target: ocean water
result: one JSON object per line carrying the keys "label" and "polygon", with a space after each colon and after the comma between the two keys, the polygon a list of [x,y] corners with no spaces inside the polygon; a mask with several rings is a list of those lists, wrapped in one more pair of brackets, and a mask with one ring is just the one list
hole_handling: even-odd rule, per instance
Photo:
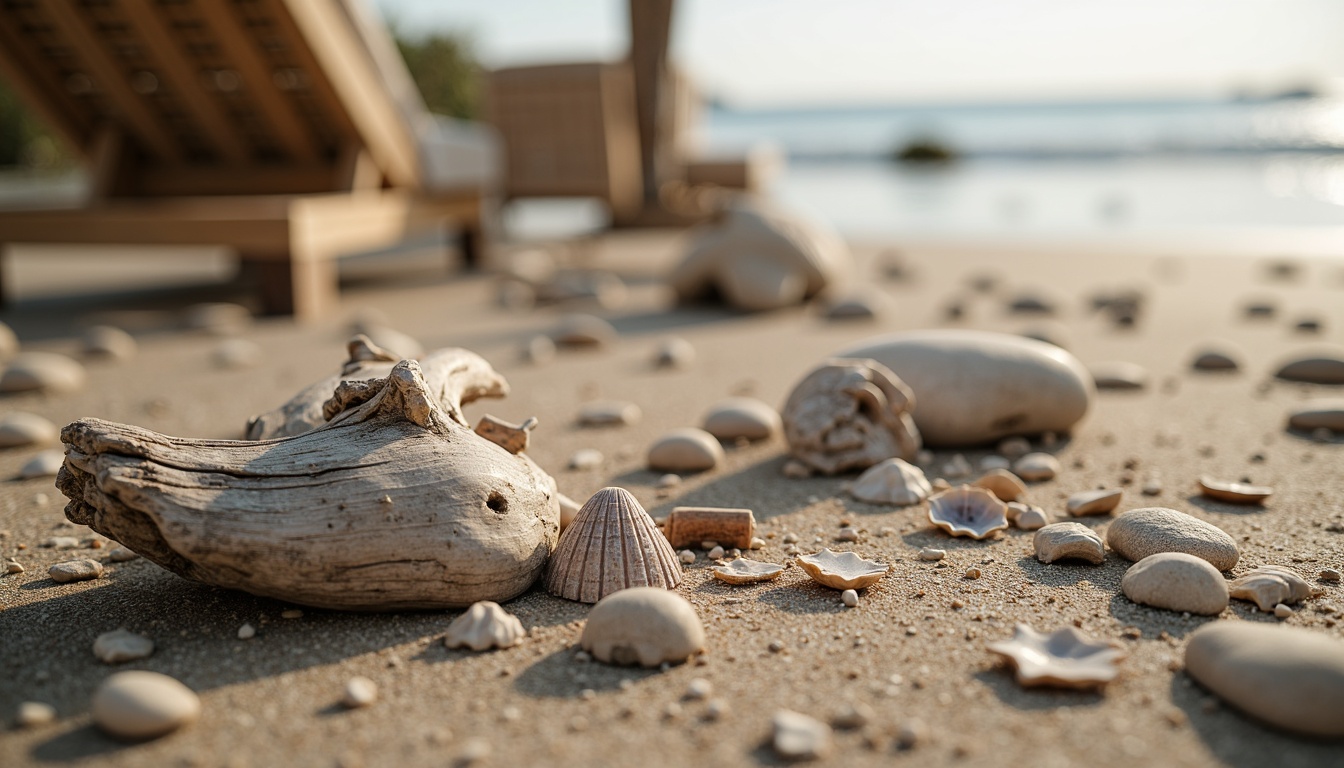
{"label": "ocean water", "polygon": [[[1112,232],[1221,231],[1247,227],[1344,227],[1344,98],[1288,98],[1251,101],[1134,102],[1091,104],[1018,104],[807,110],[707,110],[700,127],[699,143],[708,154],[739,152],[766,142],[788,158],[771,191],[785,202],[827,220],[849,235],[1101,235]],[[893,154],[913,140],[933,140],[957,153],[954,163],[922,168],[891,160]]]}

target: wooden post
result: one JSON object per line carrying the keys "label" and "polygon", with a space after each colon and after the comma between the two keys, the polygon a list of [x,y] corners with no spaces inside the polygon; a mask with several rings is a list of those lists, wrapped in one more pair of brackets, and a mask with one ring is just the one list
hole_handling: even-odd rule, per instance
{"label": "wooden post", "polygon": [[666,179],[671,151],[669,132],[665,128],[670,117],[667,88],[668,52],[674,0],[630,0],[631,61],[634,74],[637,118],[643,179],[645,209],[660,207],[658,194],[660,183]]}

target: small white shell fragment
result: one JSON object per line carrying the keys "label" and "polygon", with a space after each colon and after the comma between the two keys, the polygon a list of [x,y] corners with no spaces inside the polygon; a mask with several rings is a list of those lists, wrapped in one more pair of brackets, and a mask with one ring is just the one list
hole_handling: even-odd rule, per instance
{"label": "small white shell fragment", "polygon": [[574,452],[570,457],[567,463],[569,469],[577,471],[586,471],[596,469],[602,466],[604,459],[604,455],[596,449],[586,448]]}
{"label": "small white shell fragment", "polygon": [[1081,516],[1107,514],[1114,510],[1119,504],[1123,496],[1123,488],[1086,491],[1071,494],[1067,501],[1066,508],[1069,514],[1076,517]]}
{"label": "small white shell fragment", "polygon": [[703,678],[695,678],[690,681],[683,697],[690,700],[703,700],[709,698],[713,692],[713,686],[711,682]]}
{"label": "small white shell fragment", "polygon": [[811,578],[818,583],[837,590],[852,589],[862,589],[877,583],[888,571],[890,566],[874,561],[869,561],[852,552],[835,553],[824,547],[819,553],[797,557],[798,563]]}
{"label": "small white shell fragment", "polygon": [[642,417],[642,411],[638,405],[632,402],[608,400],[589,403],[583,406],[580,410],[578,421],[581,426],[592,427],[627,426],[638,423]]}
{"label": "small white shell fragment", "polygon": [[1101,564],[1105,558],[1103,541],[1098,534],[1086,526],[1076,522],[1062,522],[1047,525],[1037,530],[1033,538],[1035,556],[1041,563],[1050,563],[1064,559],[1080,559],[1095,564]]}
{"label": "small white shell fragment", "polygon": [[1126,571],[1121,581],[1121,591],[1133,602],[1174,611],[1205,615],[1219,615],[1227,606],[1229,597],[1227,585],[1218,570],[1206,560],[1180,552],[1161,552],[1144,558]]}
{"label": "small white shell fragment", "polygon": [[1030,482],[1038,482],[1050,480],[1057,476],[1062,469],[1060,463],[1056,457],[1050,454],[1041,452],[1025,454],[1014,463],[1014,473],[1023,480]]}
{"label": "small white shell fragment", "polygon": [[859,600],[857,591],[853,589],[847,589],[841,592],[841,601],[846,607],[851,608],[857,607]]}
{"label": "small white shell fragment", "polygon": [[20,479],[30,479],[52,477],[57,475],[64,460],[64,451],[60,449],[49,449],[37,453],[20,468],[18,475]]}
{"label": "small white shell fragment", "polygon": [[350,709],[363,708],[371,705],[378,699],[378,687],[374,681],[364,676],[357,676],[349,679],[345,684],[341,704]]}
{"label": "small white shell fragment", "polygon": [[930,522],[953,536],[966,536],[980,541],[1009,526],[1006,516],[1007,506],[993,494],[984,488],[962,485],[956,488],[941,492],[930,497],[927,515]]}
{"label": "small white shell fragment", "polygon": [[1051,516],[1040,507],[1020,502],[1008,502],[1006,515],[1014,527],[1023,530],[1037,530],[1051,523]]}
{"label": "small white shell fragment", "polygon": [[806,715],[787,710],[780,710],[772,716],[772,749],[784,760],[813,760],[823,758],[832,751],[832,731],[829,725]]}
{"label": "small white shell fragment", "polygon": [[970,484],[974,487],[986,488],[1003,502],[1012,502],[1018,501],[1027,494],[1027,488],[1020,478],[1006,469],[993,469]]}
{"label": "small white shell fragment", "polygon": [[1087,689],[1100,688],[1114,679],[1118,674],[1117,663],[1125,657],[1125,652],[1111,643],[1094,641],[1070,625],[1048,634],[1039,633],[1027,625],[1017,624],[1012,639],[988,644],[986,649],[1004,658],[1015,668],[1017,682],[1024,687],[1047,686]]}
{"label": "small white shell fragment", "polygon": [[1273,488],[1239,483],[1221,481],[1207,477],[1201,477],[1198,483],[1199,489],[1203,495],[1218,500],[1235,504],[1254,505],[1263,504],[1273,493]]}
{"label": "small white shell fragment", "polygon": [[11,412],[0,417],[0,448],[22,447],[32,445],[42,445],[54,443],[59,439],[59,429],[51,421],[38,415],[24,412]]}
{"label": "small white shell fragment", "polygon": [[4,563],[5,572],[8,574],[16,574],[25,572],[24,566],[15,560],[11,559],[7,559]]}
{"label": "small white shell fragment", "polygon": [[86,371],[80,363],[63,355],[47,352],[24,352],[13,358],[0,376],[0,392],[48,391],[53,392],[73,392],[83,387],[87,379]]}
{"label": "small white shell fragment", "polygon": [[682,478],[678,475],[674,473],[667,473],[660,476],[654,486],[661,490],[665,490],[677,487],[681,484]]}
{"label": "small white shell fragment", "polygon": [[236,635],[239,640],[249,640],[256,636],[256,629],[251,623],[245,623],[238,628]]}
{"label": "small white shell fragment", "polygon": [[520,645],[526,634],[520,620],[493,601],[479,601],[471,606],[449,624],[444,641],[447,648],[466,648],[478,652],[493,648],[504,649]]}
{"label": "small white shell fragment", "polygon": [[673,472],[695,472],[711,470],[724,460],[724,453],[719,441],[707,432],[694,428],[682,428],[668,432],[654,442],[648,450],[647,459],[648,467],[654,471]]}
{"label": "small white shell fragment", "polygon": [[722,560],[725,556],[725,551],[723,547],[717,545],[712,547],[707,554],[707,558],[715,561]]}
{"label": "small white shell fragment", "polygon": [[1287,619],[1294,615],[1294,610],[1290,607],[1284,604],[1276,604],[1273,609],[1273,615],[1279,619]]}
{"label": "small white shell fragment", "polygon": [[1268,612],[1275,609],[1280,604],[1292,605],[1313,596],[1312,586],[1296,572],[1286,567],[1269,565],[1256,568],[1244,575],[1233,580],[1229,586],[1229,591],[1232,598],[1255,602],[1260,610]]}
{"label": "small white shell fragment", "polygon": [[871,503],[905,506],[921,502],[932,493],[932,486],[921,469],[899,458],[891,458],[876,464],[864,471],[849,487],[849,493],[857,499]]}
{"label": "small white shell fragment", "polygon": [[93,654],[105,664],[115,664],[147,658],[154,652],[155,644],[151,639],[124,629],[118,629],[98,635],[93,645]]}
{"label": "small white shell fragment", "polygon": [[55,564],[50,567],[48,571],[50,578],[59,583],[65,583],[97,579],[103,574],[103,566],[98,561],[90,559],[79,559]]}
{"label": "small white shell fragment", "polygon": [[57,717],[57,713],[54,707],[45,703],[29,701],[24,701],[19,704],[15,719],[15,725],[19,728],[31,728],[49,724],[55,721]]}
{"label": "small white shell fragment", "polygon": [[93,696],[91,704],[92,719],[97,726],[111,736],[125,740],[145,740],[165,735],[196,720],[201,712],[200,698],[182,683],[168,676],[148,671],[126,671],[113,674],[103,681]]}
{"label": "small white shell fragment", "polygon": [[946,552],[945,550],[928,547],[922,547],[916,556],[923,561],[940,561],[946,557]]}
{"label": "small white shell fragment", "polygon": [[672,337],[661,342],[654,353],[654,366],[661,368],[668,368],[679,369],[688,367],[695,361],[696,351],[691,342],[679,337]]}
{"label": "small white shell fragment", "polygon": [[604,597],[591,610],[580,638],[580,646],[602,662],[625,666],[636,664],[646,667],[656,667],[664,663],[682,663],[704,648],[705,636],[701,621],[690,603],[674,593],[656,587],[632,587]]}
{"label": "small white shell fragment", "polygon": [[743,439],[754,441],[770,439],[782,433],[783,423],[779,413],[769,405],[755,398],[735,397],[716,402],[705,414],[702,426],[704,430],[720,440],[727,442]]}
{"label": "small white shell fragment", "polygon": [[743,558],[738,558],[726,564],[718,565],[712,568],[712,572],[715,578],[734,585],[750,584],[777,579],[784,572],[784,567],[778,564],[755,561]]}
{"label": "small white shell fragment", "polygon": [[83,352],[86,356],[120,360],[127,360],[134,357],[138,349],[135,338],[122,329],[107,325],[97,325],[86,329],[81,338]]}
{"label": "small white shell fragment", "polygon": [[212,360],[216,367],[228,370],[255,367],[261,363],[263,356],[260,346],[250,340],[238,338],[221,340],[212,351]]}
{"label": "small white shell fragment", "polygon": [[696,554],[692,550],[686,549],[679,552],[679,559],[684,564],[691,564],[695,562],[696,558]]}

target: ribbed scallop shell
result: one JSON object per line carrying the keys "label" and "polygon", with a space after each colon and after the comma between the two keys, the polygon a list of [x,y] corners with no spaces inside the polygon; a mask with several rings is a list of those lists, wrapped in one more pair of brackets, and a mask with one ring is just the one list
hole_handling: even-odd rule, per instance
{"label": "ribbed scallop shell", "polygon": [[546,590],[555,596],[586,603],[595,603],[606,596],[626,588],[644,586],[673,589],[680,584],[682,577],[680,562],[670,544],[658,530],[655,523],[631,493],[622,488],[608,487],[597,492],[584,504],[570,525],[562,534],[548,564],[545,581]]}

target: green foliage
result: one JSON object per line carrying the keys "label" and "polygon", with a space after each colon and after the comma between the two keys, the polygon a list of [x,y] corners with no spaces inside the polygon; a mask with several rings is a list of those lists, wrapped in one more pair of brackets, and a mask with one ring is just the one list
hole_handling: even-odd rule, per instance
{"label": "green foliage", "polygon": [[73,158],[51,131],[23,104],[18,95],[2,81],[0,81],[0,167],[19,167],[48,170],[69,167],[73,162]]}
{"label": "green foliage", "polygon": [[466,119],[477,118],[480,107],[480,69],[466,40],[458,37],[437,33],[413,40],[396,33],[397,44],[410,72],[431,112]]}

